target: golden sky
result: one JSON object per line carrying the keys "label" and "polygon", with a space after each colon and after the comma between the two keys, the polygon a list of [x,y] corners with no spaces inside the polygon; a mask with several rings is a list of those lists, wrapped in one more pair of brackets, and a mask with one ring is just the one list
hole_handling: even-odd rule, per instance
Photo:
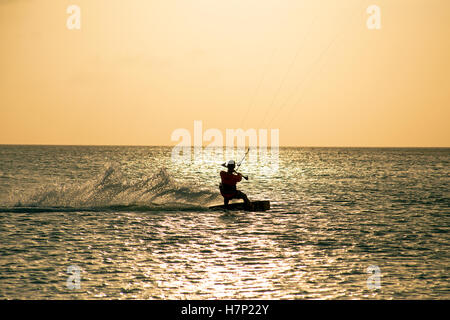
{"label": "golden sky", "polygon": [[[279,129],[280,144],[292,146],[397,146],[450,147],[450,0],[217,0],[0,0],[0,144],[174,145],[170,135],[176,128],[185,128],[193,132],[193,120],[202,120],[204,129],[217,128],[225,132],[226,128]],[[70,30],[65,26],[69,15],[66,10],[71,3],[81,7],[81,30]],[[365,10],[373,3],[381,8],[381,30],[369,30],[365,24],[370,15]]]}

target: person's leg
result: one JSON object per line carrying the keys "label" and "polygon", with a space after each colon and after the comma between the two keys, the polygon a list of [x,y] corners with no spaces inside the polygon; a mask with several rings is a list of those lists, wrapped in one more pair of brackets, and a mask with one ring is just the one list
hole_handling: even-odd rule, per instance
{"label": "person's leg", "polygon": [[245,205],[249,205],[250,203],[250,201],[246,195],[242,192],[238,190],[236,193],[235,197],[233,198],[239,199],[243,199],[245,204]]}
{"label": "person's leg", "polygon": [[219,184],[219,189],[224,199],[224,206],[227,207],[230,199],[224,192],[223,185],[221,184]]}
{"label": "person's leg", "polygon": [[250,201],[246,195],[247,194],[242,193],[243,195],[243,199],[245,204],[248,205],[250,204]]}

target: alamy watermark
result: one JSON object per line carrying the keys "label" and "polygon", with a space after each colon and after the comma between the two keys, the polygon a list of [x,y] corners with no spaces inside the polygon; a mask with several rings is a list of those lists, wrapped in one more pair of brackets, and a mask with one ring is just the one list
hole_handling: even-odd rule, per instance
{"label": "alamy watermark", "polygon": [[70,30],[80,30],[81,28],[81,8],[77,5],[69,5],[66,10],[66,13],[70,15],[67,19],[66,23],[66,27]]}
{"label": "alamy watermark", "polygon": [[371,266],[367,267],[366,272],[370,275],[367,280],[367,288],[371,290],[376,290],[381,289],[381,272],[380,268],[376,265],[369,265]]}
{"label": "alamy watermark", "polygon": [[[193,124],[193,134],[187,128],[179,128],[174,130],[171,135],[171,140],[179,143],[172,148],[172,161],[177,162],[188,162],[192,161],[198,163],[212,161],[225,161],[231,159],[236,159],[242,155],[242,151],[249,147],[248,165],[254,165],[259,170],[263,170],[267,173],[278,171],[279,165],[279,129],[261,129],[257,130],[252,128],[244,130],[240,128],[232,129],[225,129],[225,132],[215,128],[211,128],[204,130],[202,120],[195,120]],[[270,148],[269,145],[269,136],[270,138]]]}
{"label": "alamy watermark", "polygon": [[69,290],[77,290],[81,288],[81,268],[75,265],[72,265],[67,268],[67,272],[69,276],[66,281],[66,285]]}
{"label": "alamy watermark", "polygon": [[377,30],[381,29],[381,10],[379,6],[375,5],[371,5],[366,9],[366,13],[370,15],[366,22],[367,28],[371,30]]}

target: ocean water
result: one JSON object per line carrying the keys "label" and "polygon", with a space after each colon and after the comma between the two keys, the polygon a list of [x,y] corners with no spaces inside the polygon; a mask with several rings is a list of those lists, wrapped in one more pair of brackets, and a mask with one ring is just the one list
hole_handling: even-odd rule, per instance
{"label": "ocean water", "polygon": [[217,188],[223,158],[212,154],[198,160],[174,160],[170,147],[4,146],[0,146],[0,299],[251,299],[450,299],[449,265],[450,196],[450,149],[300,148],[280,148],[276,169],[266,167],[262,160],[242,162],[241,172],[249,175],[249,180],[241,182],[239,188],[254,200],[271,199],[272,210],[264,212],[226,212],[208,210],[208,206],[222,201]]}

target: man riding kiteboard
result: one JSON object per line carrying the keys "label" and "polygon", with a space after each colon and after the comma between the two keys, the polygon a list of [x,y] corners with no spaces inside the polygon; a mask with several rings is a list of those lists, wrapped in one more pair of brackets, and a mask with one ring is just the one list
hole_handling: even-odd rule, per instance
{"label": "man riding kiteboard", "polygon": [[234,160],[230,160],[225,166],[227,167],[228,171],[221,171],[220,174],[221,179],[221,183],[219,187],[221,194],[224,199],[224,205],[228,206],[229,201],[232,199],[244,199],[245,206],[249,206],[250,202],[247,196],[242,192],[236,188],[236,184],[241,181],[243,176],[239,173],[234,171],[235,167],[235,163]]}

